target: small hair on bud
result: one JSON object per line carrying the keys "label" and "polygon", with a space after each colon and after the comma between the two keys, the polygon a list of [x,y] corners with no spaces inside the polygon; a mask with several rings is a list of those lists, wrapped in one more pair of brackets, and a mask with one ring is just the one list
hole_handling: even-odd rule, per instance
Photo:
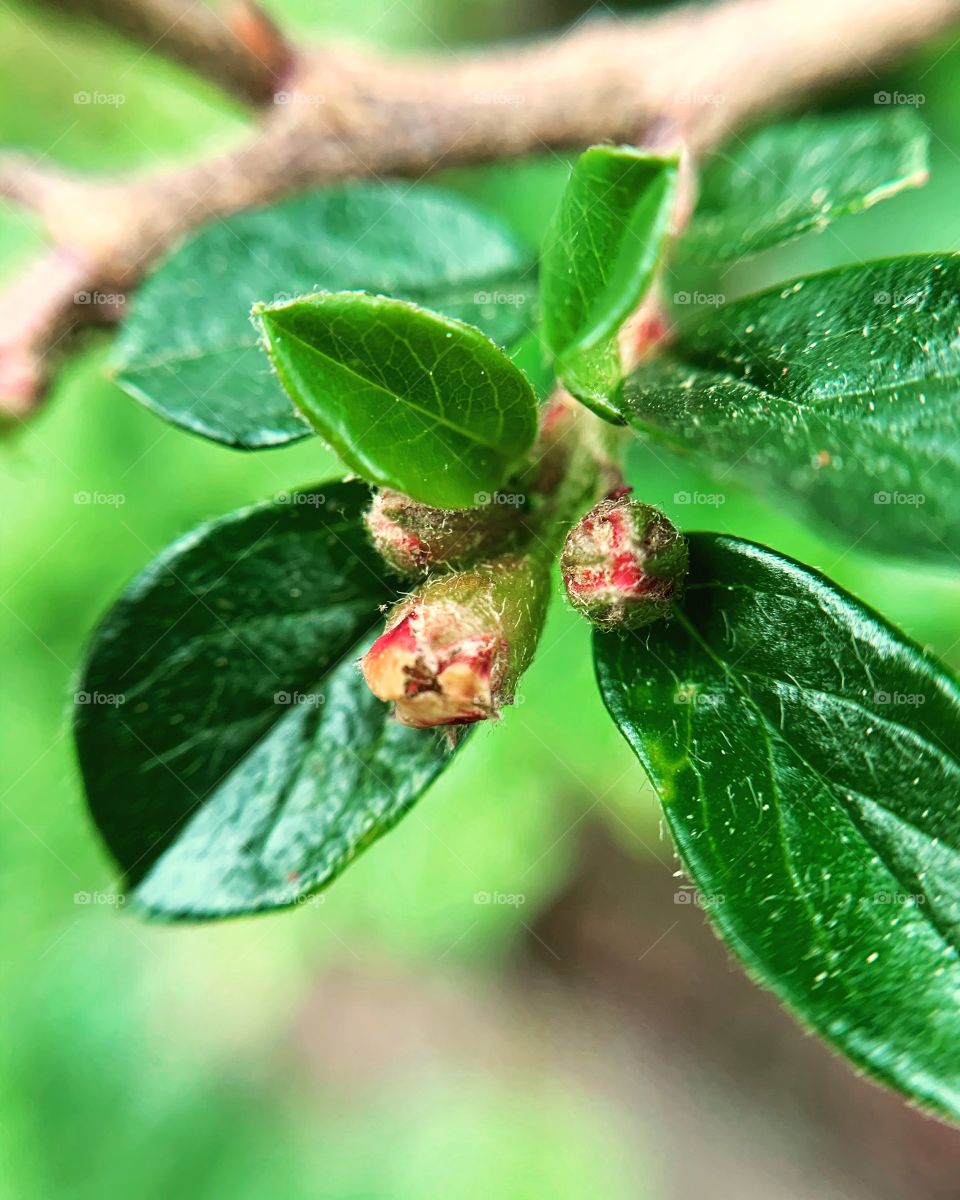
{"label": "small hair on bud", "polygon": [[543,625],[549,594],[549,566],[532,556],[507,555],[462,572],[432,577],[411,597],[399,603],[388,617],[386,629],[361,660],[361,670],[370,689],[379,699],[393,703],[396,718],[405,725],[422,728],[469,724],[498,717],[503,706],[512,703],[518,679],[532,658]]}
{"label": "small hair on bud", "polygon": [[625,489],[619,489],[595,506],[568,533],[561,558],[561,567],[566,593],[572,605],[598,627],[608,631],[634,630],[669,614],[680,590],[689,565],[686,539],[659,509],[630,498]]}
{"label": "small hair on bud", "polygon": [[467,566],[506,547],[518,529],[517,504],[499,503],[499,496],[484,496],[477,507],[451,510],[433,508],[392,489],[381,489],[375,493],[371,506],[365,515],[365,524],[375,547],[387,563],[400,574],[407,577],[424,575],[439,568],[454,569]]}

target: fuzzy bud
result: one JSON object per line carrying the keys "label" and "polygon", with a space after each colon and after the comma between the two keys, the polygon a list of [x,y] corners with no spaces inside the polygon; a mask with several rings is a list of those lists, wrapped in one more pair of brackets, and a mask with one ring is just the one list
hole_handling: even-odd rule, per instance
{"label": "fuzzy bud", "polygon": [[434,569],[464,567],[508,547],[518,525],[517,516],[520,498],[508,495],[480,495],[477,507],[449,510],[434,508],[390,489],[381,489],[376,494],[364,519],[374,545],[385,561],[399,573],[408,577],[427,574]]}
{"label": "fuzzy bud", "polygon": [[688,551],[685,538],[660,510],[616,492],[587,513],[568,534],[560,561],[567,594],[573,606],[595,625],[604,630],[633,630],[668,614],[688,569]]}
{"label": "fuzzy bud", "polygon": [[398,604],[388,617],[386,630],[362,659],[361,668],[369,688],[382,700],[394,702],[397,719],[405,725],[421,728],[465,724],[498,717],[503,706],[512,703],[518,679],[531,660],[543,626],[549,594],[549,566],[536,557],[509,554],[461,572],[430,578],[416,594]]}

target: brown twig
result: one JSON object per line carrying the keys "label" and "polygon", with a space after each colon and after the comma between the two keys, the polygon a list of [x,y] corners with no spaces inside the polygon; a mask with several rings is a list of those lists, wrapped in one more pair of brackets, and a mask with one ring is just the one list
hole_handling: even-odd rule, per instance
{"label": "brown twig", "polygon": [[[0,160],[0,192],[34,209],[43,218],[63,269],[0,296],[0,312],[16,301],[20,315],[16,328],[0,327],[0,397],[10,413],[24,413],[38,402],[50,369],[51,350],[79,317],[72,292],[122,292],[134,286],[146,268],[174,242],[202,221],[261,204],[312,185],[365,176],[420,176],[441,166],[489,161],[611,139],[662,144],[666,134],[699,152],[712,147],[735,128],[838,80],[867,73],[937,33],[960,17],[958,0],[726,0],[708,7],[692,6],[642,20],[588,22],[553,40],[442,58],[377,56],[349,47],[306,49],[291,57],[283,83],[258,128],[237,146],[203,161],[117,180],[75,178],[11,155]],[[140,8],[149,0],[124,0]]]}
{"label": "brown twig", "polygon": [[292,52],[273,22],[250,0],[235,0],[222,15],[201,0],[39,0],[47,7],[105,23],[152,51],[164,55],[201,74],[246,103],[259,104],[269,102],[290,68]]}

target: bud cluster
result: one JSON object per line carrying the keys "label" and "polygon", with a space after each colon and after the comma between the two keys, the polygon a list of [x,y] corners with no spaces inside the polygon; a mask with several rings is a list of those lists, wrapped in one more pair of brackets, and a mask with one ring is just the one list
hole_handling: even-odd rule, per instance
{"label": "bud cluster", "polygon": [[[416,591],[393,607],[384,631],[361,660],[362,673],[374,695],[392,704],[399,722],[417,728],[462,725],[499,717],[503,706],[513,703],[518,679],[531,661],[543,627],[550,590],[550,569],[565,536],[562,564],[567,591],[575,607],[604,629],[633,629],[666,613],[687,568],[686,542],[660,511],[626,498],[618,461],[618,430],[595,417],[561,390],[544,409],[539,439],[526,470],[513,480],[524,509],[486,497],[474,509],[438,510],[392,490],[378,491],[364,520],[374,544],[387,563],[406,577],[426,576]],[[567,532],[572,516],[614,486],[615,490]]]}

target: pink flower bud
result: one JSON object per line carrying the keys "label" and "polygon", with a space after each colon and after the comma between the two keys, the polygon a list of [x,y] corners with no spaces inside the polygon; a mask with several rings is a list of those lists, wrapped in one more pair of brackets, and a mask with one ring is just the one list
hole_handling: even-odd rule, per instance
{"label": "pink flower bud", "polygon": [[388,618],[387,627],[360,662],[368,686],[380,699],[395,703],[395,714],[403,724],[421,728],[472,723],[498,717],[503,706],[512,703],[518,679],[530,662],[543,625],[549,593],[549,567],[532,556],[507,555],[462,572],[431,578],[415,595],[397,605]]}
{"label": "pink flower bud", "polygon": [[601,630],[633,630],[668,614],[688,569],[687,541],[661,511],[618,491],[589,511],[568,534],[560,561],[566,592],[573,606]]}
{"label": "pink flower bud", "polygon": [[519,526],[518,511],[519,497],[482,496],[485,501],[474,508],[449,510],[433,508],[390,489],[382,489],[376,493],[364,520],[371,538],[384,560],[400,574],[409,577],[426,574],[439,567],[452,568],[466,566],[507,547]]}

